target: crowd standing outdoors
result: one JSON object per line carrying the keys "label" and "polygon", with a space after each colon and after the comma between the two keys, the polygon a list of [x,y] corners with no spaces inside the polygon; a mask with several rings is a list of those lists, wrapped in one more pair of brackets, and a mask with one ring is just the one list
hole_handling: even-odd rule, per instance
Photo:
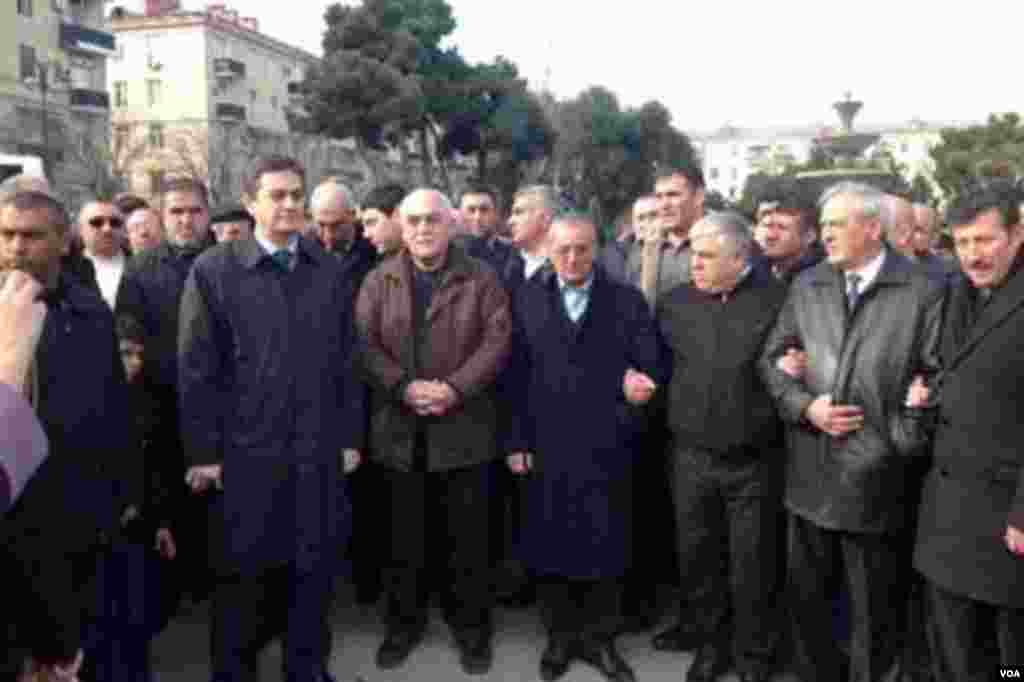
{"label": "crowd standing outdoors", "polygon": [[934,210],[856,183],[839,183],[817,198],[783,180],[761,195],[755,218],[705,209],[703,176],[697,167],[665,168],[631,210],[630,227],[602,246],[599,226],[548,185],[521,187],[504,222],[497,193],[472,184],[457,203],[435,189],[379,185],[360,200],[336,177],[311,188],[299,162],[275,156],[253,164],[239,205],[210,209],[206,187],[192,179],[170,179],[152,206],[133,196],[94,197],[73,221],[42,179],[16,179],[0,192],[0,563],[7,579],[0,634],[4,680],[149,681],[149,643],[185,605],[210,601],[211,680],[254,681],[262,648],[281,638],[284,680],[330,681],[331,611],[337,576],[350,576],[358,603],[381,604],[386,633],[375,655],[381,670],[401,667],[422,639],[436,597],[466,675],[484,674],[493,666],[494,608],[537,605],[548,637],[539,657],[539,677],[556,681],[579,661],[614,682],[636,679],[614,641],[623,632],[650,632],[668,614],[672,625],[650,640],[657,651],[695,651],[686,681],[711,682],[734,670],[743,682],[763,682],[784,668],[805,682],[971,682],[1024,662],[1024,426],[1024,284],[1020,188],[996,180],[955,197],[945,216],[956,258],[936,251],[942,219]]}

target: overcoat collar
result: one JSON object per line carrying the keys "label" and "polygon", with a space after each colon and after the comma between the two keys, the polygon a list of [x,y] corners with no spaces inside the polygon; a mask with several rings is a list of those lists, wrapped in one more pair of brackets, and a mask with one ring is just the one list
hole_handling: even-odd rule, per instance
{"label": "overcoat collar", "polygon": [[982,310],[976,321],[971,325],[969,312],[973,302],[973,287],[966,275],[961,275],[952,287],[951,302],[948,311],[949,318],[946,323],[952,325],[955,343],[947,369],[951,369],[957,365],[979,345],[983,339],[1000,326],[1017,310],[1024,305],[1024,270],[1021,266],[1024,261],[1024,254],[1018,256],[1007,282],[994,293],[992,299]]}

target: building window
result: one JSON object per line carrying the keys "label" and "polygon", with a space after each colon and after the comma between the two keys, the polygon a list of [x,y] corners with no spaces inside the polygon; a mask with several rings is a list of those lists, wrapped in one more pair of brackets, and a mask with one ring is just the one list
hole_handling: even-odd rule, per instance
{"label": "building window", "polygon": [[731,168],[731,179],[735,181],[736,180],[738,179],[739,173],[738,169],[736,167],[732,167],[734,168]]}
{"label": "building window", "polygon": [[902,142],[904,143],[901,143],[900,148],[901,153],[905,154],[909,152],[909,146],[906,142]]}
{"label": "building window", "polygon": [[151,171],[147,174],[149,175],[150,189],[150,193],[155,195],[160,192],[164,184],[165,175],[164,171]]}
{"label": "building window", "polygon": [[717,180],[719,177],[719,169],[716,167],[712,167],[710,170],[710,176],[712,180]]}
{"label": "building window", "polygon": [[127,81],[114,81],[114,103],[115,107],[122,107],[127,106],[127,88],[128,84]]}
{"label": "building window", "polygon": [[292,68],[286,65],[282,65],[282,73],[283,77],[286,82],[290,80],[292,75]]}
{"label": "building window", "polygon": [[162,148],[164,145],[164,124],[154,123],[149,125],[148,133],[149,145],[156,148]]}
{"label": "building window", "polygon": [[149,108],[153,108],[160,105],[162,97],[162,81],[157,79],[147,79],[147,99]]}
{"label": "building window", "polygon": [[250,97],[251,105],[255,105],[258,95],[257,91],[255,90],[250,90]]}
{"label": "building window", "polygon": [[33,7],[33,0],[17,0],[17,10],[18,14],[26,17],[30,17],[34,16]]}
{"label": "building window", "polygon": [[33,79],[38,79],[36,55],[35,48],[27,45],[19,45],[19,70],[20,80],[24,82]]}
{"label": "building window", "polygon": [[131,132],[129,127],[126,125],[116,125],[114,128],[113,149],[112,151],[116,154],[123,153],[128,146],[130,139]]}
{"label": "building window", "polygon": [[274,110],[277,110],[278,106],[278,97],[276,96],[271,96],[270,100],[271,106]]}

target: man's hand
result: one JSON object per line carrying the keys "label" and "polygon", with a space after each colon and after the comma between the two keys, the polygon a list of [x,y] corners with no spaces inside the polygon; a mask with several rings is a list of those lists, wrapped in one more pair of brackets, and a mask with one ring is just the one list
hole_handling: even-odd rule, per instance
{"label": "man's hand", "polygon": [[355,471],[361,464],[361,454],[359,450],[346,448],[342,451],[343,463],[343,470],[345,474],[349,474]]}
{"label": "man's hand", "polygon": [[930,391],[923,377],[919,375],[914,378],[909,387],[905,402],[905,406],[911,408],[922,408],[928,405]]}
{"label": "man's hand", "polygon": [[633,405],[643,405],[650,401],[653,396],[657,386],[653,380],[645,374],[630,368],[626,372],[623,379],[623,391],[627,402]]}
{"label": "man's hand", "polygon": [[174,560],[176,556],[176,544],[172,532],[167,528],[159,528],[156,533],[156,537],[155,550],[165,559],[170,560]]}
{"label": "man's hand", "polygon": [[533,469],[532,460],[532,453],[518,452],[507,456],[506,460],[509,468],[512,472],[518,475],[524,475]]}
{"label": "man's hand", "polygon": [[1018,557],[1024,558],[1024,530],[1018,529],[1012,526],[1008,526],[1005,536],[1005,542],[1009,551]]}
{"label": "man's hand", "polygon": [[43,666],[40,671],[41,677],[46,682],[79,682],[78,674],[84,662],[84,653],[79,649],[74,660],[62,665],[58,664]]}
{"label": "man's hand", "polygon": [[791,347],[786,353],[778,358],[776,365],[777,369],[785,373],[795,380],[802,381],[806,373],[808,360],[806,352]]}
{"label": "man's hand", "polygon": [[46,309],[44,304],[36,300],[43,287],[32,277],[20,271],[9,271],[0,290],[0,383],[5,383],[23,393],[28,372],[45,322]]}
{"label": "man's hand", "polygon": [[822,431],[834,437],[842,437],[858,430],[863,426],[863,411],[860,407],[849,405],[833,405],[831,396],[826,394],[818,397],[809,405],[805,413],[809,421]]}
{"label": "man's hand", "polygon": [[436,391],[432,381],[416,380],[409,383],[406,388],[403,396],[406,404],[415,412],[421,416],[426,416],[436,400]]}
{"label": "man's hand", "polygon": [[436,416],[442,416],[455,407],[459,399],[458,393],[448,383],[440,381],[433,381],[434,397],[434,401],[427,413]]}
{"label": "man's hand", "polygon": [[212,487],[219,489],[223,489],[222,480],[222,466],[218,465],[194,466],[188,469],[185,479],[186,484],[190,487],[193,493],[199,493],[207,491]]}
{"label": "man's hand", "polygon": [[129,505],[124,511],[121,517],[121,526],[123,527],[127,525],[131,522],[139,518],[140,514],[138,508],[134,505]]}

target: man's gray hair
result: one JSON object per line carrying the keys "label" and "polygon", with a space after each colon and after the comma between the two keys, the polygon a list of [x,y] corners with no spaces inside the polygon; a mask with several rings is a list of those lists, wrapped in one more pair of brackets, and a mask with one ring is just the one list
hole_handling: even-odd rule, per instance
{"label": "man's gray hair", "polygon": [[526,197],[537,198],[540,202],[543,210],[554,216],[558,215],[566,210],[565,202],[564,202],[556,189],[550,185],[532,185],[521,188],[517,190],[514,196],[514,200]]}
{"label": "man's gray hair", "polygon": [[590,226],[593,230],[596,242],[599,237],[598,235],[599,231],[597,225],[593,217],[589,214],[585,212],[577,210],[567,209],[558,213],[552,218],[551,223],[552,228],[557,224],[580,225],[585,225]]}
{"label": "man's gray hair", "polygon": [[[453,205],[449,197],[444,193],[436,189],[427,187],[415,189],[405,196],[398,208],[399,213],[403,216],[406,212],[408,206],[414,198],[417,198],[422,195],[432,195],[438,197],[443,209],[449,212],[454,211]],[[455,216],[449,216],[451,220]]]}
{"label": "man's gray hair", "polygon": [[869,219],[876,219],[884,220],[885,194],[876,188],[864,183],[849,181],[841,181],[827,188],[819,200],[819,208],[823,208],[832,199],[839,196],[852,196],[858,199],[861,215]]}
{"label": "man's gray hair", "polygon": [[[883,195],[882,210],[879,216],[883,232],[887,240],[891,243],[895,240],[905,237],[905,235],[898,232],[899,225],[898,218],[900,210],[909,211],[912,223],[913,221],[913,205],[907,200],[899,196],[890,194]],[[912,224],[908,228],[913,229]]]}
{"label": "man's gray hair", "polygon": [[[754,240],[750,223],[739,213],[732,211],[709,212],[699,222],[714,228],[712,234],[718,237],[723,243],[727,243],[732,252],[749,261],[753,253],[754,247]],[[696,233],[697,239],[702,235],[699,229]],[[691,240],[695,234],[691,232]]]}
{"label": "man's gray hair", "polygon": [[353,209],[357,208],[357,206],[354,193],[349,186],[340,181],[338,178],[330,177],[318,184],[314,190],[310,200],[311,209],[334,194],[338,194],[347,207]]}

